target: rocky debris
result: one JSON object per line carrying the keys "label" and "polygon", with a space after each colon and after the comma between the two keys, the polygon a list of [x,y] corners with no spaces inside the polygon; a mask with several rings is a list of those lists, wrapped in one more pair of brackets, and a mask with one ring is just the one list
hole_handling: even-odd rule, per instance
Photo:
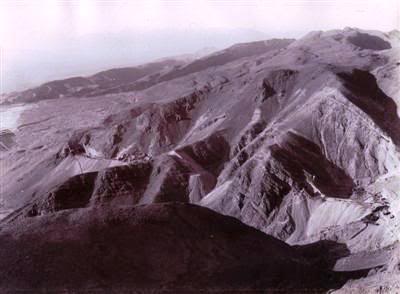
{"label": "rocky debris", "polygon": [[147,187],[152,168],[151,162],[112,167],[99,171],[80,174],[69,178],[64,182],[54,187],[50,192],[43,194],[35,193],[33,200],[22,208],[11,214],[2,221],[12,222],[23,217],[34,217],[68,209],[89,207],[93,206],[106,204],[111,205],[135,205],[140,201]]}
{"label": "rocky debris", "polygon": [[122,161],[130,163],[140,162],[147,161],[151,160],[151,157],[145,153],[141,151],[141,149],[134,144],[130,146],[129,146],[118,152],[116,159]]}
{"label": "rocky debris", "polygon": [[282,96],[286,95],[290,95],[296,81],[296,77],[298,73],[297,71],[288,69],[284,69],[282,70],[276,70],[271,72],[268,77],[263,80],[262,86],[263,90],[261,96],[261,103],[270,97],[274,95]]}

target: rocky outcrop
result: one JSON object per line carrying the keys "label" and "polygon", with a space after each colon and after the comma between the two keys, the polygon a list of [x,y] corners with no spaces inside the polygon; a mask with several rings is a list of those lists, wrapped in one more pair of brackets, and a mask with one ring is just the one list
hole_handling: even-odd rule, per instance
{"label": "rocky outcrop", "polygon": [[396,145],[400,145],[400,119],[398,115],[396,102],[390,97],[389,97],[380,89],[374,76],[368,72],[357,69],[354,69],[351,73],[343,72],[337,74],[344,82],[344,91],[347,98],[369,116],[374,122],[377,125],[388,134]]}
{"label": "rocky outcrop", "polygon": [[74,133],[68,144],[67,149],[71,149],[70,146],[76,149],[80,149],[79,153],[85,153],[89,156],[96,157],[129,161],[153,157],[172,149],[178,144],[190,127],[192,120],[201,104],[207,97],[207,89],[203,89],[184,96],[172,101],[168,101],[160,104],[152,103],[126,110],[116,114],[108,116],[104,121],[102,126],[86,130],[80,130]]}
{"label": "rocky outcrop", "polygon": [[5,129],[7,130],[1,130],[0,133],[0,151],[6,151],[8,150],[15,145],[15,135],[12,131]]}

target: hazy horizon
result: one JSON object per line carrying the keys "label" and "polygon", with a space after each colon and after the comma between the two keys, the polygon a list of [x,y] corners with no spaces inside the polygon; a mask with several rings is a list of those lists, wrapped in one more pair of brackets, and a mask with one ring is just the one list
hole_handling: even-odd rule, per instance
{"label": "hazy horizon", "polygon": [[278,1],[264,0],[216,0],[212,1],[202,0],[194,1],[172,0],[125,1],[115,0],[47,0],[37,1],[15,0],[0,0],[1,92],[8,92],[28,88],[52,79],[58,79],[76,75],[88,75],[111,67],[131,66],[170,56],[193,53],[207,47],[222,49],[236,43],[275,38],[298,38],[312,30],[342,29],[346,27],[354,27],[387,31],[399,28],[399,4],[393,0],[382,1],[374,0],[361,1],[303,0]]}
{"label": "hazy horizon", "polygon": [[[191,31],[189,35],[186,31],[174,30],[155,30],[147,32],[138,32],[126,31],[107,35],[101,34],[90,34],[83,37],[71,38],[66,44],[53,43],[49,48],[19,49],[18,53],[3,49],[2,53],[3,67],[3,92],[15,91],[34,86],[49,80],[60,79],[78,75],[90,75],[100,71],[116,67],[125,67],[134,66],[164,58],[188,54],[195,54],[205,49],[219,50],[240,42],[248,42],[267,39],[270,37],[262,32],[243,29],[223,30],[199,30]],[[15,54],[7,59],[7,53]],[[35,69],[35,74],[30,70]]]}

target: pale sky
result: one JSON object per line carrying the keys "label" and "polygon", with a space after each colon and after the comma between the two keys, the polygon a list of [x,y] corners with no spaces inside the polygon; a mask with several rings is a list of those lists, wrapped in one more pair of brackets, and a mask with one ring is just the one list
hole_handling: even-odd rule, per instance
{"label": "pale sky", "polygon": [[0,44],[2,51],[2,75],[4,91],[18,89],[53,77],[57,78],[74,74],[86,74],[94,70],[118,65],[140,63],[168,55],[188,53],[207,47],[222,47],[238,42],[273,37],[299,37],[312,30],[340,29],[347,26],[388,31],[399,28],[399,1],[393,0],[291,0],[283,1],[259,0],[125,0],[0,0]]}

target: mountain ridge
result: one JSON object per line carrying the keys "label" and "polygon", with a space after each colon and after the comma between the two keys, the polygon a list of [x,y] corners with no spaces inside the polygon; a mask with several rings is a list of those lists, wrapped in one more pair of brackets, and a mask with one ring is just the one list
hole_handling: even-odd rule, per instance
{"label": "mountain ridge", "polygon": [[[174,201],[196,204],[237,219],[247,225],[293,246],[303,246],[321,241],[342,244],[348,253],[335,259],[332,269],[336,272],[345,272],[371,270],[371,275],[393,262],[399,240],[400,194],[399,91],[397,82],[400,75],[400,54],[397,35],[350,29],[311,33],[296,41],[272,41],[270,48],[263,43],[239,45],[217,52],[172,71],[162,71],[152,79],[140,78],[127,88],[135,91],[121,92],[118,87],[107,94],[39,100],[22,114],[12,144],[0,154],[5,167],[1,179],[4,208],[15,210],[0,222],[0,226],[8,228],[30,219],[34,221],[75,210],[89,211],[98,207],[149,205]],[[396,281],[399,277],[397,272],[386,273]],[[220,58],[217,63],[212,56]]]}

